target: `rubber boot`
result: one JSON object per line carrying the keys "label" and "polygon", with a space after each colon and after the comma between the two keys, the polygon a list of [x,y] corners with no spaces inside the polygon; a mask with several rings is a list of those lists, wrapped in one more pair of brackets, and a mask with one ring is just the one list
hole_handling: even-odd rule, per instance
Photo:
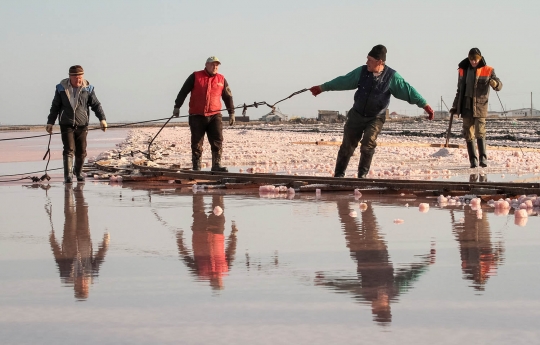
{"label": "rubber boot", "polygon": [[472,141],[466,141],[466,144],[469,157],[470,164],[470,168],[476,168],[478,165],[478,161],[475,143]]}
{"label": "rubber boot", "polygon": [[212,152],[212,164],[211,171],[224,172],[228,172],[228,170],[226,167],[222,167],[221,164],[221,152]]}
{"label": "rubber boot", "polygon": [[360,156],[360,160],[358,170],[358,178],[366,178],[367,175],[369,171],[372,160],[374,153],[375,149],[370,149],[372,150],[361,150]]}
{"label": "rubber boot", "polygon": [[82,172],[85,158],[81,157],[76,157],[75,160],[74,170],[73,172],[78,182],[84,182],[85,180],[85,178]]}
{"label": "rubber boot", "polygon": [[337,156],[334,174],[335,179],[336,178],[341,178],[345,177],[345,172],[347,168],[350,158],[350,156],[348,157],[342,154],[340,149]]}
{"label": "rubber boot", "polygon": [[64,179],[64,183],[67,184],[71,184],[72,182],[72,173],[73,161],[73,157],[69,156],[63,156],[63,161]]}
{"label": "rubber boot", "polygon": [[201,157],[194,155],[192,155],[192,170],[195,171],[200,171],[201,169]]}
{"label": "rubber boot", "polygon": [[479,157],[479,165],[482,167],[487,167],[487,156],[486,143],[485,139],[477,138],[477,142]]}

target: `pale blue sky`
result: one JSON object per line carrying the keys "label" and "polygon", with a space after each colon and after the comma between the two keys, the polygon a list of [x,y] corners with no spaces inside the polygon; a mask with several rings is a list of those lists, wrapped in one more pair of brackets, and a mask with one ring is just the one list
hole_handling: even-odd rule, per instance
{"label": "pale blue sky", "polygon": [[[178,90],[190,73],[203,68],[205,59],[214,54],[223,61],[221,70],[231,86],[236,104],[258,101],[274,102],[300,89],[322,83],[344,74],[365,63],[365,58],[372,46],[381,43],[388,47],[387,64],[395,69],[436,108],[442,95],[448,105],[452,102],[457,79],[457,65],[472,47],[478,47],[504,83],[500,96],[508,108],[529,107],[531,90],[535,104],[540,106],[539,66],[540,47],[536,40],[540,30],[538,20],[540,2],[531,0],[501,1],[421,1],[417,0],[345,1],[282,1],[181,1],[155,0],[151,1],[121,0],[63,1],[1,0],[0,8],[0,123],[5,124],[45,124],[56,84],[67,75],[68,66],[80,63],[85,69],[87,79],[93,84],[110,122],[143,120],[170,116]],[[314,118],[318,109],[346,111],[351,107],[354,91],[324,93],[316,98],[304,93],[279,105],[283,113]],[[410,114],[421,113],[415,106],[393,99],[389,110]],[[268,108],[247,111],[250,117],[257,118],[265,114]],[[496,96],[493,92],[489,101],[493,110],[501,110]],[[181,115],[187,115],[187,103],[181,110]]]}

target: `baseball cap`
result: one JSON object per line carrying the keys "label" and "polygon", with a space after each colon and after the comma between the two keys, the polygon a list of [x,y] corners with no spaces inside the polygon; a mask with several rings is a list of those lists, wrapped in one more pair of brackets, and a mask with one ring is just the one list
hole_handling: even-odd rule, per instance
{"label": "baseball cap", "polygon": [[219,61],[218,57],[214,56],[209,57],[206,61],[206,63],[210,63],[217,62],[220,64],[221,64],[220,59]]}

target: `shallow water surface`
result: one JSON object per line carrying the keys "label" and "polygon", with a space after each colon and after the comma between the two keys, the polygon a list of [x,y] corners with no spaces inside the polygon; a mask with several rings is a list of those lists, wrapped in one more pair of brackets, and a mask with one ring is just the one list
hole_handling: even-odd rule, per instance
{"label": "shallow water surface", "polygon": [[[55,344],[70,338],[81,344],[154,343],[217,344],[320,344],[371,341],[383,344],[454,344],[459,341],[476,344],[538,343],[537,321],[540,304],[539,280],[540,252],[539,217],[533,212],[525,222],[515,224],[513,214],[497,215],[486,205],[480,218],[469,206],[437,207],[434,199],[418,200],[409,198],[366,196],[357,199],[350,193],[298,193],[293,197],[270,198],[251,193],[213,193],[166,187],[123,186],[89,182],[65,188],[60,182],[46,187],[34,185],[0,186],[0,272],[0,344]],[[430,212],[419,213],[419,202],[430,202]],[[361,201],[368,205],[362,212]]]}

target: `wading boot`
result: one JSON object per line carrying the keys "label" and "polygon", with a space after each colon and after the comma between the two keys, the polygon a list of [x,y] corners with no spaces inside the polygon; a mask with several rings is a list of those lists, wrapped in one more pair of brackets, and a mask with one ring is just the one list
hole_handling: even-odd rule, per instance
{"label": "wading boot", "polygon": [[72,171],[73,161],[73,157],[67,156],[63,156],[63,161],[64,179],[64,183],[67,184],[71,184],[72,182]]}
{"label": "wading boot", "polygon": [[470,168],[476,168],[478,165],[478,161],[475,143],[472,141],[466,141],[466,144],[469,158],[470,164]]}
{"label": "wading boot", "polygon": [[219,152],[212,152],[212,164],[211,171],[224,172],[228,172],[228,170],[226,167],[222,167],[221,164],[221,153]]}
{"label": "wading boot", "polygon": [[345,177],[345,172],[347,168],[350,158],[342,154],[340,148],[340,152],[338,152],[338,156],[337,156],[334,174],[335,179],[336,178],[341,178]]}
{"label": "wading boot", "polygon": [[479,165],[482,167],[487,167],[487,158],[486,147],[486,143],[485,139],[483,139],[477,138],[477,142],[479,157]]}
{"label": "wading boot", "polygon": [[81,157],[76,157],[75,160],[74,170],[73,172],[78,182],[83,182],[85,181],[85,177],[82,172],[85,158]]}
{"label": "wading boot", "polygon": [[370,149],[372,150],[366,150],[362,151],[361,149],[360,160],[358,170],[358,178],[362,179],[366,177],[369,171],[373,156],[375,149]]}
{"label": "wading boot", "polygon": [[192,155],[192,170],[195,171],[200,171],[201,169],[201,157],[194,155]]}

